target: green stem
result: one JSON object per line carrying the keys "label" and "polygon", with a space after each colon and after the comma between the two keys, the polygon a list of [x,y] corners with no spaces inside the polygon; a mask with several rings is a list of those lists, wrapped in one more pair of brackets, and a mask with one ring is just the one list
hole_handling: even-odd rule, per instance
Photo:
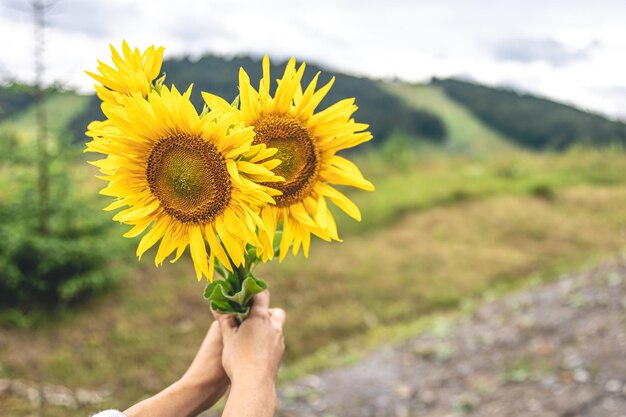
{"label": "green stem", "polygon": [[250,271],[260,262],[253,252],[248,260],[246,266],[236,267],[229,257],[229,261],[233,272],[227,271],[225,279],[214,281],[206,286],[204,297],[211,302],[211,307],[216,311],[222,314],[234,314],[239,324],[248,316],[253,300],[254,295],[266,289],[267,285],[263,280],[255,277]]}

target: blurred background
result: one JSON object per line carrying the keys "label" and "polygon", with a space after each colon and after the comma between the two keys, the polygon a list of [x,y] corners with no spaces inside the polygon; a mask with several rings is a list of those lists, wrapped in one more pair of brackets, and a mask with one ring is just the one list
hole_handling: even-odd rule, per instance
{"label": "blurred background", "polygon": [[238,68],[244,67],[255,83],[261,77],[260,57],[269,53],[276,78],[291,55],[307,63],[306,82],[320,69],[324,81],[335,75],[336,83],[321,107],[347,97],[357,97],[357,121],[368,123],[375,140],[346,154],[377,187],[374,193],[345,190],[363,211],[360,224],[336,212],[343,243],[313,242],[309,261],[299,257],[261,267],[271,287],[273,303],[287,309],[286,352],[281,376],[279,416],[622,416],[626,405],[626,266],[622,260],[626,220],[626,79],[626,4],[616,1],[597,1],[591,6],[569,1],[412,1],[372,2],[319,0],[315,2],[169,1],[1,0],[0,11],[0,414],[10,416],[47,416],[86,415],[108,407],[123,408],[175,381],[190,363],[211,319],[189,258],[156,270],[148,254],[140,263],[133,255],[137,242],[120,237],[127,229],[101,210],[109,201],[96,193],[104,185],[83,153],[87,123],[103,118],[91,79],[83,71],[95,71],[97,58],[109,63],[109,43],[119,48],[124,38],[134,47],[165,46],[166,84],[194,85],[194,101],[200,110],[202,89],[234,100]]}

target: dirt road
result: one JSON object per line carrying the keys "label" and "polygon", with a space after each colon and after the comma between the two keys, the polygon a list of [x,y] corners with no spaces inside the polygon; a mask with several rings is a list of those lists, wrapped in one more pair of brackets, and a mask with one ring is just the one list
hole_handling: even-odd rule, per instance
{"label": "dirt road", "polygon": [[614,261],[585,272],[564,277],[552,284],[511,295],[483,306],[470,318],[444,326],[433,334],[423,335],[394,346],[389,346],[350,366],[309,376],[283,387],[280,391],[279,416],[308,417],[374,417],[512,416],[557,417],[626,417],[626,261]]}

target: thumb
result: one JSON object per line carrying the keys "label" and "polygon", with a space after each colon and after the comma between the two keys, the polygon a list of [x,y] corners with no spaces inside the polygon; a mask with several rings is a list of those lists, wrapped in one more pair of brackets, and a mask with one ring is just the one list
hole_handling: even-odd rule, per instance
{"label": "thumb", "polygon": [[223,336],[228,337],[236,331],[237,327],[237,323],[234,315],[225,315],[218,313],[211,309],[212,314],[218,323]]}

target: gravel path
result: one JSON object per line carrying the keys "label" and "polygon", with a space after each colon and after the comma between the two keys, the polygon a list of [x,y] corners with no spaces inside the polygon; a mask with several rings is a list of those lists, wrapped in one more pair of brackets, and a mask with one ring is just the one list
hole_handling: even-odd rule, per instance
{"label": "gravel path", "polygon": [[378,351],[351,366],[327,371],[306,377],[285,386],[280,391],[279,416],[284,417],[374,417],[512,416],[559,417],[626,417],[626,261],[615,261],[585,272],[564,277],[554,284],[515,294],[483,306],[470,318],[443,326],[436,331]]}

